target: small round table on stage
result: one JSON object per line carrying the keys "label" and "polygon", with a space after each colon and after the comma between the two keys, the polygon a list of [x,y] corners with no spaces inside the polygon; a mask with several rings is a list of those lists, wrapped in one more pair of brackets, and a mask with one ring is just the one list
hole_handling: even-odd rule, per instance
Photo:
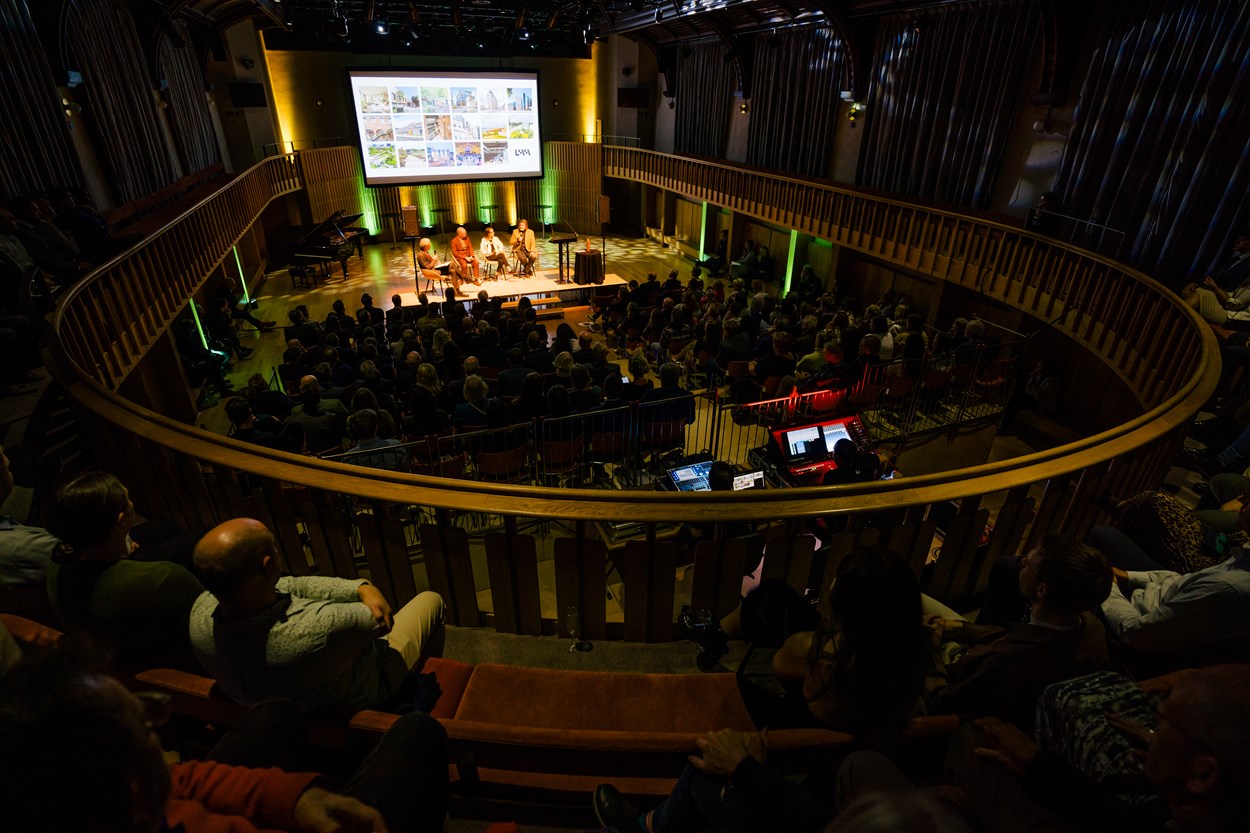
{"label": "small round table on stage", "polygon": [[600,250],[591,249],[575,251],[574,282],[579,285],[603,283],[605,274],[602,254]]}

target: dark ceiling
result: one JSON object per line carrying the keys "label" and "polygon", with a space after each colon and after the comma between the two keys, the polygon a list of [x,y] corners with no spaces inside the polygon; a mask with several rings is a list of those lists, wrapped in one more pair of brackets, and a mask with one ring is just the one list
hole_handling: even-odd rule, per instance
{"label": "dark ceiling", "polygon": [[267,30],[267,46],[279,49],[340,49],[366,53],[474,54],[567,56],[586,55],[594,38],[625,33],[653,49],[669,44],[716,37],[729,44],[736,36],[800,25],[829,25],[846,30],[858,19],[883,13],[942,4],[951,0],[440,0],[431,3],[412,0],[147,0],[166,7],[166,13],[190,15],[220,28],[250,17]]}

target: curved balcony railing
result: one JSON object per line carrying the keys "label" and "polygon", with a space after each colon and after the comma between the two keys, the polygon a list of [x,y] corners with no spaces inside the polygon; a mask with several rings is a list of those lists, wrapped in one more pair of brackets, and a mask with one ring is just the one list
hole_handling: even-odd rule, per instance
{"label": "curved balcony railing", "polygon": [[[110,466],[128,483],[144,511],[196,526],[243,514],[258,517],[274,528],[288,570],[348,575],[364,570],[400,603],[426,583],[449,599],[453,622],[528,632],[559,630],[565,603],[583,603],[582,622],[588,636],[621,634],[605,621],[622,620],[626,638],[666,639],[676,596],[672,548],[663,541],[665,526],[683,520],[718,525],[747,518],[775,525],[766,567],[799,583],[820,581],[853,543],[880,539],[909,554],[933,593],[953,601],[982,589],[991,560],[1047,530],[1081,533],[1099,516],[1098,496],[1130,493],[1159,481],[1191,417],[1214,390],[1219,368],[1215,337],[1194,313],[1153,279],[1074,247],[981,219],[819,184],[629,148],[603,147],[605,175],[643,182],[742,211],[971,289],[1035,316],[1065,333],[1121,377],[1140,403],[1138,417],[1065,446],[960,470],[853,486],[687,494],[498,484],[373,470],[246,445],[155,413],[118,394],[118,387],[233,245],[274,198],[305,186],[297,154],[267,159],[133,249],[95,271],[61,300],[53,318],[55,371],[81,410],[80,423],[102,465]],[[709,578],[736,543],[715,540],[695,562],[695,601],[707,601],[709,583],[736,588],[731,573]],[[807,519],[832,516],[847,525],[814,560],[802,537]],[[545,570],[555,571],[555,605],[538,590]],[[624,545],[603,526],[630,527],[637,537]],[[621,596],[619,582],[626,588],[620,612],[603,602]],[[714,595],[717,609],[734,600],[729,590]],[[347,166],[356,152],[347,148],[315,151],[343,154]],[[568,528],[563,538],[551,535],[552,522]],[[517,534],[530,521],[538,525],[536,535]],[[932,510],[955,504],[953,518]],[[942,556],[926,567],[937,542]]]}

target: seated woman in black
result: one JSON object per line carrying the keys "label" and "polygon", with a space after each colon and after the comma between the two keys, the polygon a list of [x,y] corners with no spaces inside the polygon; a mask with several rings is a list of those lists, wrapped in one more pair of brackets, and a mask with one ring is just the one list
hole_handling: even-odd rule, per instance
{"label": "seated woman in black", "polygon": [[633,355],[628,362],[628,370],[632,380],[623,386],[621,398],[628,402],[640,401],[647,392],[652,390],[654,386],[652,381],[645,376],[649,370],[649,364],[643,355]]}
{"label": "seated woman in black", "polygon": [[920,586],[906,559],[883,547],[862,547],[845,556],[828,591],[829,620],[822,620],[820,610],[782,580],[766,580],[746,596],[739,608],[701,634],[684,611],[680,625],[702,645],[700,667],[711,667],[724,653],[727,639],[743,639],[750,648],[738,671],[738,683],[747,709],[758,728],[825,727],[872,738],[900,733],[922,705],[921,698],[932,652],[923,625]]}

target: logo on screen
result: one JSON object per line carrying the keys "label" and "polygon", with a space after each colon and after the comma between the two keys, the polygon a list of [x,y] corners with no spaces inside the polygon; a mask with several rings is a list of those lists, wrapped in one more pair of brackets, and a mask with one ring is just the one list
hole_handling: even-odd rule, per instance
{"label": "logo on screen", "polygon": [[519,148],[514,150],[514,156],[520,157],[523,156],[527,157],[531,155],[529,148]]}

